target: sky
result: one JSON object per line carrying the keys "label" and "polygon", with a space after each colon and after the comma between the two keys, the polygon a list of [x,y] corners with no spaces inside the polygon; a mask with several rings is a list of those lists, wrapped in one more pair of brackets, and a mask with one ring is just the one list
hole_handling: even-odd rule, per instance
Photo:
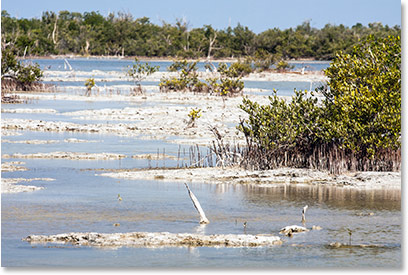
{"label": "sky", "polygon": [[204,25],[211,25],[217,29],[224,29],[229,26],[234,27],[239,23],[258,33],[273,28],[285,29],[297,26],[308,20],[313,28],[322,28],[325,24],[352,26],[357,23],[361,23],[366,26],[370,23],[377,22],[390,26],[401,25],[401,0],[395,0],[132,0],[66,0],[62,1],[54,0],[1,0],[1,10],[7,10],[12,17],[23,18],[41,18],[43,11],[51,11],[58,12],[64,10],[72,12],[82,12],[98,11],[106,17],[110,12],[120,12],[131,13],[134,18],[149,17],[152,23],[160,25],[163,20],[169,23],[175,23],[177,19],[183,19],[188,23],[190,28],[198,28]]}

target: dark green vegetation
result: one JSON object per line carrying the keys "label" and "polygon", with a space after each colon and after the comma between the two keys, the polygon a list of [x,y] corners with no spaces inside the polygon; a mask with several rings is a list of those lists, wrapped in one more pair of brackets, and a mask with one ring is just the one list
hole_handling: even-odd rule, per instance
{"label": "dark green vegetation", "polygon": [[2,97],[1,99],[2,103],[15,103],[19,102],[19,98],[14,95],[8,94],[13,91],[34,91],[46,90],[50,87],[39,82],[43,75],[43,73],[38,64],[28,64],[24,63],[17,59],[10,47],[6,48],[2,47],[1,70],[1,92]]}
{"label": "dark green vegetation", "polygon": [[359,40],[371,34],[377,37],[385,37],[389,35],[399,36],[401,31],[399,26],[392,27],[384,26],[379,23],[372,23],[367,27],[358,23],[351,28],[341,25],[337,26],[328,24],[322,29],[311,28],[309,21],[294,28],[282,30],[275,28],[256,34],[247,27],[239,24],[233,28],[229,27],[222,30],[215,30],[209,24],[199,28],[190,28],[188,23],[178,20],[173,24],[163,22],[161,26],[155,25],[146,17],[135,19],[129,14],[120,13],[116,15],[112,13],[105,17],[97,12],[86,12],[82,14],[75,12],[62,11],[57,14],[53,12],[44,12],[41,18],[37,19],[13,18],[3,9],[1,19],[2,44],[14,44],[15,53],[19,56],[29,55],[74,54],[87,55],[169,57],[196,58],[201,57],[212,57],[219,58],[232,57],[236,58],[252,56],[264,61],[259,67],[269,67],[270,58],[274,60],[298,58],[329,59],[334,58],[334,53],[340,50],[350,54]]}
{"label": "dark green vegetation", "polygon": [[145,79],[148,76],[158,71],[159,70],[159,66],[151,66],[147,63],[141,63],[136,57],[135,59],[135,64],[133,64],[131,68],[130,66],[127,72],[127,76],[131,77],[133,80],[136,86],[133,90],[132,95],[140,94],[144,92],[141,85],[141,81]]}
{"label": "dark green vegetation", "polygon": [[28,89],[31,84],[36,82],[40,80],[43,74],[38,64],[32,65],[28,64],[24,64],[20,61],[19,61],[9,48],[2,50],[1,67],[1,77],[2,81],[6,81],[7,79],[15,81],[17,85],[19,85],[24,90]]}
{"label": "dark green vegetation", "polygon": [[318,89],[314,92],[296,91],[290,102],[273,95],[270,99],[270,104],[262,106],[245,98],[240,108],[249,114],[249,119],[242,121],[239,129],[246,135],[248,146],[243,165],[258,169],[266,169],[284,166],[306,167],[329,170],[334,173],[350,170],[396,171],[400,169],[401,161],[401,42],[399,36],[376,39],[372,35],[363,42],[354,47],[351,54],[339,52],[325,73],[329,78],[328,86]]}
{"label": "dark green vegetation", "polygon": [[241,80],[244,73],[240,68],[240,63],[234,63],[229,67],[224,63],[220,63],[217,69],[220,77],[211,77],[204,80],[206,81],[201,81],[198,79],[197,66],[198,61],[190,62],[186,60],[179,61],[174,61],[172,65],[169,67],[169,71],[174,72],[179,72],[178,76],[175,76],[161,79],[159,86],[161,92],[182,91],[180,92],[186,91],[196,93],[206,93],[218,95],[225,97],[230,96],[242,95],[244,87],[244,82]]}

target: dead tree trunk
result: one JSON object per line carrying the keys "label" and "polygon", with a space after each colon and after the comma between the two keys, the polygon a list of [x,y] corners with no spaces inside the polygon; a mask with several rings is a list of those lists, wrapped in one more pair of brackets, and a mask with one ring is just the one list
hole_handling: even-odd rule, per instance
{"label": "dead tree trunk", "polygon": [[210,223],[208,219],[207,219],[203,210],[198,200],[192,192],[186,182],[185,185],[188,191],[190,197],[194,205],[194,206],[197,210],[200,216],[200,224],[206,224]]}
{"label": "dead tree trunk", "polygon": [[211,57],[211,52],[213,48],[213,46],[215,42],[217,37],[217,33],[215,32],[213,37],[211,38],[210,36],[209,41],[209,46],[207,58],[209,61]]}
{"label": "dead tree trunk", "polygon": [[54,27],[52,32],[52,36],[53,44],[55,45],[57,42],[57,27],[58,15],[56,15],[56,18],[54,23]]}

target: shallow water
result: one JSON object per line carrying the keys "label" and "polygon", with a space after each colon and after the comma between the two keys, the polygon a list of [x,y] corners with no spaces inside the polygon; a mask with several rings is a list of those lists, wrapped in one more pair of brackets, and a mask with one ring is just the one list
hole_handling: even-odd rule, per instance
{"label": "shallow water", "polygon": [[[267,187],[245,184],[238,185],[228,184],[190,183],[190,188],[198,198],[211,223],[205,226],[198,225],[198,217],[183,183],[177,182],[115,179],[101,176],[101,168],[110,169],[161,167],[174,167],[181,164],[174,160],[154,160],[132,159],[131,155],[163,153],[176,156],[180,150],[188,151],[188,146],[181,146],[161,140],[150,140],[140,137],[119,137],[111,135],[18,131],[22,135],[1,137],[8,140],[56,140],[58,143],[37,145],[2,142],[2,154],[65,151],[99,153],[104,152],[125,154],[126,158],[119,160],[94,161],[90,160],[8,159],[2,161],[23,161],[27,171],[11,172],[2,172],[2,178],[52,178],[56,181],[34,181],[22,184],[41,186],[46,189],[28,193],[2,194],[2,266],[73,266],[148,267],[228,267],[279,268],[283,267],[302,268],[326,267],[385,268],[400,268],[402,231],[401,224],[401,190],[356,190],[351,188],[315,185],[273,185]],[[309,208],[306,215],[308,229],[314,225],[322,226],[322,230],[298,234],[291,238],[283,237],[284,243],[280,246],[264,248],[217,248],[199,247],[145,248],[125,247],[106,249],[56,244],[30,244],[20,239],[32,234],[54,234],[70,232],[96,232],[107,233],[140,231],[184,233],[224,234],[228,233],[277,234],[283,226],[295,224],[301,225],[301,209],[307,204]],[[89,109],[122,108],[133,106],[128,102],[90,102],[47,100],[40,100],[21,105],[6,105],[1,108],[53,108],[59,113]],[[95,64],[89,62],[100,62],[101,70],[118,70],[118,65],[129,61],[83,60],[76,62],[69,60],[70,64],[84,71],[90,71]],[[73,121],[77,123],[91,123],[56,114],[20,114],[2,113],[2,118],[17,118]],[[248,87],[267,89],[280,85],[288,86],[287,91],[310,84],[306,83],[255,83],[248,83]],[[327,246],[331,242],[349,242],[350,238],[347,229],[352,230],[351,244],[372,244],[380,246],[368,248],[357,247],[334,249]],[[53,66],[63,66],[60,60],[38,60]],[[70,137],[93,142],[75,143],[63,142]],[[118,193],[123,199],[120,203],[117,198]]]}

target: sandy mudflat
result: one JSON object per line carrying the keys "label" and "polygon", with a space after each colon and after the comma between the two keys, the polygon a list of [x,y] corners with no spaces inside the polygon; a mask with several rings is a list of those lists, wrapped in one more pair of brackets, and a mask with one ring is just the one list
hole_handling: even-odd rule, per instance
{"label": "sandy mudflat", "polygon": [[40,181],[53,181],[56,179],[48,178],[33,178],[29,179],[23,178],[2,178],[1,181],[1,193],[13,193],[28,192],[40,190],[44,189],[44,187],[33,186],[27,185],[18,185],[17,183],[23,182]]}
{"label": "sandy mudflat", "polygon": [[57,140],[14,140],[16,141],[5,139],[1,139],[1,142],[4,143],[22,144],[52,144],[59,143],[59,141]]}
{"label": "sandy mudflat", "polygon": [[53,109],[41,109],[23,108],[17,108],[13,109],[3,108],[1,110],[2,113],[37,113],[50,114],[57,113],[57,111]]}
{"label": "sandy mudflat", "polygon": [[115,233],[107,234],[91,232],[92,233],[69,233],[54,235],[31,235],[23,240],[33,244],[38,243],[69,243],[75,245],[86,246],[109,247],[134,246],[137,247],[153,247],[186,246],[200,247],[202,246],[215,247],[247,247],[280,245],[282,242],[279,237],[271,235],[228,234],[206,235],[201,234],[183,233],[155,232],[143,232]]}
{"label": "sandy mudflat", "polygon": [[[137,107],[127,107],[120,109],[109,108],[94,110],[83,110],[72,112],[59,113],[55,115],[68,117],[78,120],[84,120],[101,121],[101,123],[83,124],[59,121],[46,121],[27,119],[2,119],[2,130],[21,130],[63,132],[81,132],[107,134],[122,136],[147,136],[151,139],[165,140],[171,137],[172,142],[185,144],[184,139],[191,140],[191,144],[209,145],[215,137],[209,128],[215,125],[228,142],[238,142],[243,143],[245,137],[236,128],[242,118],[246,118],[247,114],[238,107],[242,102],[242,97],[228,98],[224,101],[220,96],[199,95],[188,93],[153,93],[142,96],[117,96],[116,100],[121,98],[143,103],[147,102],[156,104]],[[56,99],[89,100],[98,100],[103,99],[109,102],[110,96],[94,96],[88,97],[76,95],[61,95],[56,95]],[[201,110],[201,117],[197,119],[194,125],[189,124],[190,120],[188,115],[193,108]],[[268,97],[262,96],[250,95],[249,98],[262,104],[268,104]],[[27,97],[38,97],[38,99],[45,99],[51,95],[42,94],[34,95],[28,93]],[[106,121],[113,121],[107,125]]]}
{"label": "sandy mudflat", "polygon": [[159,179],[164,181],[197,182],[211,183],[215,184],[220,183],[245,184],[256,184],[264,187],[273,186],[277,184],[325,184],[343,187],[367,189],[401,189],[401,172],[357,172],[340,175],[332,175],[326,172],[309,169],[281,168],[273,170],[257,171],[250,171],[239,168],[230,167],[226,168],[216,167],[218,168],[200,168],[178,169],[157,169],[134,171],[123,171],[99,174],[102,176],[132,180],[155,180]]}
{"label": "sandy mudflat", "polygon": [[58,140],[15,140],[1,139],[1,142],[7,143],[18,144],[52,144],[64,142],[69,143],[90,143],[99,142],[96,140],[85,140],[73,138],[68,138],[70,139]]}
{"label": "sandy mudflat", "polygon": [[[305,74],[301,74],[298,72],[285,72],[287,73],[270,72],[252,73],[242,78],[245,81],[283,81],[324,82],[328,79],[322,72],[314,71],[312,72],[306,72]],[[44,73],[43,81],[64,81],[71,80],[85,82],[89,77],[89,71],[62,71],[46,70]],[[132,81],[124,72],[114,71],[108,71],[94,70],[90,73],[93,75],[96,82],[125,81]],[[161,72],[156,72],[146,77],[144,81],[159,81],[164,78],[177,77],[179,73],[177,72],[159,71]],[[198,77],[201,81],[210,78],[219,77],[221,74],[214,72],[204,72],[198,71]]]}
{"label": "sandy mudflat", "polygon": [[121,154],[105,153],[94,153],[72,152],[50,152],[48,153],[43,153],[25,154],[17,153],[10,155],[6,154],[2,155],[2,159],[18,158],[19,159],[58,159],[81,160],[112,160],[121,159],[127,156]]}
{"label": "sandy mudflat", "polygon": [[13,162],[2,162],[1,165],[1,171],[4,172],[9,172],[22,171],[26,171],[27,169],[27,168],[23,166],[21,166],[25,164],[25,162],[15,161]]}

